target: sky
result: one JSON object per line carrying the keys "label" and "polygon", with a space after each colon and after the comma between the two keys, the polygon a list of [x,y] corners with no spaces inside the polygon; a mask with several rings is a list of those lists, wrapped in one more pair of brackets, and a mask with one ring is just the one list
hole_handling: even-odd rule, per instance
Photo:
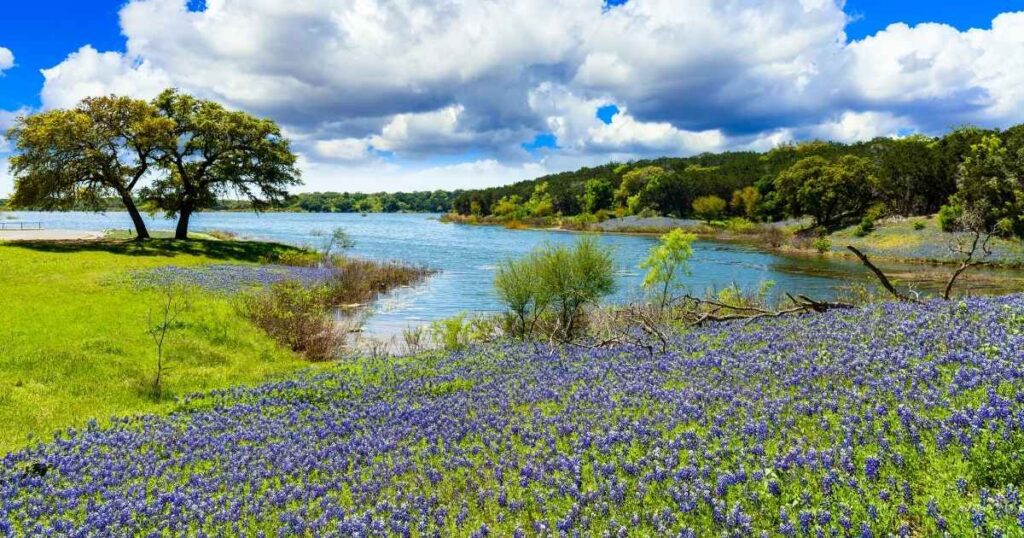
{"label": "sky", "polygon": [[[931,1],[835,0],[290,0],[44,0],[33,2],[13,0],[0,7],[0,130],[7,129],[18,115],[72,106],[86,96],[114,93],[149,98],[169,86],[280,122],[299,155],[307,190],[386,191],[485,187],[611,161],[727,150],[765,150],[785,142],[817,138],[850,141],[912,133],[938,134],[965,122],[999,128],[1024,122],[1024,0]],[[11,145],[0,137],[0,198],[13,188],[6,164]]]}

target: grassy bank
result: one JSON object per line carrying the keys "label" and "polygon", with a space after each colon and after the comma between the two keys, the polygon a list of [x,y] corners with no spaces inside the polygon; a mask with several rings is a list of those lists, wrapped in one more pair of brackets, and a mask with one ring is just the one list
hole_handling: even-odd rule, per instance
{"label": "grassy bank", "polygon": [[90,419],[141,412],[164,412],[174,407],[173,395],[262,381],[309,365],[283,348],[238,316],[226,296],[198,291],[191,294],[192,308],[168,336],[165,352],[170,366],[162,400],[155,401],[147,388],[155,367],[155,346],[147,332],[149,311],[160,304],[160,293],[133,285],[130,276],[133,271],[168,265],[185,266],[215,263],[257,263],[295,249],[270,243],[204,240],[184,242],[156,239],[146,243],[114,240],[91,242],[0,244],[0,453],[17,448],[70,426],[80,426]]}

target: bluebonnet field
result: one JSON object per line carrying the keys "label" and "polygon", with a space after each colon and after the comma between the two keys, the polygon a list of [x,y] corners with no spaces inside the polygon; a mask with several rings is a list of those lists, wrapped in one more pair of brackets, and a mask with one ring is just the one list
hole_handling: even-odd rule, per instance
{"label": "bluebonnet field", "polygon": [[141,288],[147,288],[173,286],[195,286],[208,291],[227,293],[234,293],[248,289],[268,286],[285,281],[298,283],[307,286],[323,283],[336,276],[337,272],[341,270],[333,267],[304,267],[267,264],[262,265],[210,264],[201,266],[177,266],[171,265],[131,272],[129,276],[130,280]]}
{"label": "bluebonnet field", "polygon": [[651,356],[638,349],[496,345],[414,359],[352,363],[333,371],[248,389],[241,388],[188,398],[175,416],[122,419],[110,428],[92,427],[5,457],[0,472],[0,532],[10,534],[109,535],[333,534],[384,535],[738,535],[828,536],[1021,535],[1024,523],[1018,486],[1024,477],[1024,295],[919,305],[881,304],[860,310],[704,328],[679,337],[668,352]]}

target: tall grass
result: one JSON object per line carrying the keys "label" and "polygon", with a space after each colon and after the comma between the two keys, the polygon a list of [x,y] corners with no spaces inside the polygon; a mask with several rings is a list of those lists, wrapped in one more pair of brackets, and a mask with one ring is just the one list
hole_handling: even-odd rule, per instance
{"label": "tall grass", "polygon": [[[346,335],[358,329],[360,317],[335,315],[338,308],[364,306],[388,291],[420,282],[434,272],[424,267],[354,258],[330,257],[330,276],[321,283],[309,286],[293,281],[283,282],[243,295],[238,302],[239,313],[262,329],[275,340],[315,362],[335,359],[346,345]],[[324,259],[307,255],[292,257],[288,261],[299,264],[322,264]]]}

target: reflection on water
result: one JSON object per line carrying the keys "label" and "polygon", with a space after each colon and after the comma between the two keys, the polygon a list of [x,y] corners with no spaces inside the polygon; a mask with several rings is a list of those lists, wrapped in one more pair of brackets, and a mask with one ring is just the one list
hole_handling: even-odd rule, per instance
{"label": "reflection on water", "polygon": [[[379,259],[394,259],[428,266],[442,271],[417,288],[397,290],[381,300],[366,325],[367,332],[379,334],[400,332],[403,328],[466,312],[494,312],[501,308],[491,288],[495,268],[504,259],[521,256],[542,243],[566,244],[574,241],[574,233],[527,230],[509,230],[499,227],[441,224],[435,215],[411,214],[380,214],[361,216],[357,214],[249,213],[202,213],[195,216],[193,230],[227,230],[245,237],[274,240],[306,246],[317,243],[311,232],[342,226],[357,243],[352,254]],[[775,293],[793,292],[824,299],[834,298],[843,285],[866,277],[866,271],[857,261],[811,256],[778,256],[744,244],[697,242],[689,274],[684,280],[689,289],[698,293],[735,284],[751,289],[768,280],[776,282]],[[618,289],[611,300],[622,301],[637,297],[643,274],[638,266],[656,240],[650,236],[602,235],[598,239],[614,251]],[[3,215],[43,222],[47,229],[99,230],[130,227],[130,220],[125,213],[29,213],[7,212]],[[925,266],[886,264],[884,268],[903,279],[932,270]],[[148,219],[151,229],[172,229],[174,222],[158,217]],[[993,289],[991,281],[975,279],[971,285],[978,289]],[[992,275],[1013,276],[1019,285],[1021,272],[993,271]],[[940,284],[931,282],[920,289],[937,288]]]}

